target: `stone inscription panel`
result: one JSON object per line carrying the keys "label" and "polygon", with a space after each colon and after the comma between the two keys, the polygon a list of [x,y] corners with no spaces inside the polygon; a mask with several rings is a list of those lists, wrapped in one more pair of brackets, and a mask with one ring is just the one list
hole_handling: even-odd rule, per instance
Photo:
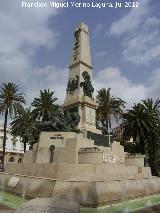
{"label": "stone inscription panel", "polygon": [[96,116],[95,111],[94,109],[87,107],[86,108],[86,122],[91,124],[95,125]]}

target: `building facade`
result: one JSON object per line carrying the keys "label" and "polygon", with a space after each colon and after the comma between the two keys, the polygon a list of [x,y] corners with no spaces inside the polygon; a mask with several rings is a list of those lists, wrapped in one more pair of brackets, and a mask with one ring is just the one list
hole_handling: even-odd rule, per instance
{"label": "building facade", "polygon": [[[10,128],[7,128],[7,132],[6,147],[5,164],[9,162],[14,163],[21,163],[23,158],[24,152],[24,145],[21,141],[19,137],[15,137],[11,135],[11,131]],[[3,150],[3,137],[4,133],[3,126],[0,126],[0,164],[1,162]],[[29,148],[27,145],[27,149]]]}
{"label": "building facade", "polygon": [[[116,140],[122,140],[123,138],[123,130],[124,132],[123,126],[121,123],[120,125],[112,129],[112,132]],[[131,138],[133,137],[129,138],[127,142],[133,143],[133,138]]]}

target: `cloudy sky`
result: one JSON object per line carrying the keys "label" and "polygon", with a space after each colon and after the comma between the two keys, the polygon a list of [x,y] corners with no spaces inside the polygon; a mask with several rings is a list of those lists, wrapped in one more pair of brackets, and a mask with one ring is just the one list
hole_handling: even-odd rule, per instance
{"label": "cloudy sky", "polygon": [[[5,82],[13,82],[19,85],[22,90],[27,94],[28,105],[38,93],[39,95],[39,90],[50,88],[58,98],[60,103],[63,103],[68,75],[68,69],[71,59],[71,53],[74,27],[83,20],[89,27],[91,48],[92,62],[94,68],[93,72],[95,91],[103,87],[107,88],[111,87],[112,95],[123,98],[130,106],[139,100],[149,97],[155,98],[160,97],[160,11],[160,0],[139,0],[139,8],[105,8],[101,9],[95,8],[66,8],[62,9],[44,8],[21,8],[21,0],[0,0],[0,83]],[[37,0],[26,0],[26,2],[37,2]],[[97,0],[97,2],[107,2],[107,0]],[[41,2],[50,2],[46,0],[41,0]],[[115,2],[115,0],[110,0],[110,2]]]}

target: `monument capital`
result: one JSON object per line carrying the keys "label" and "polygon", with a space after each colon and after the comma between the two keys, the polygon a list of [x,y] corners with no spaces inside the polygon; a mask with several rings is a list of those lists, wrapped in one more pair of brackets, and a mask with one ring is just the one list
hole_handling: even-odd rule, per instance
{"label": "monument capital", "polygon": [[81,30],[85,32],[85,33],[89,33],[88,26],[83,22],[81,22],[77,28],[76,26],[76,30],[80,29]]}

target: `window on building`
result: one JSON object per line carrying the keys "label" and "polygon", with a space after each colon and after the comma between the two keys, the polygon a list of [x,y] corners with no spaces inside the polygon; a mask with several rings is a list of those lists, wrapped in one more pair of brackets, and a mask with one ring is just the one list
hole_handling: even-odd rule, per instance
{"label": "window on building", "polygon": [[9,160],[9,162],[14,162],[14,158],[12,156]]}
{"label": "window on building", "polygon": [[22,163],[22,159],[21,157],[18,161],[18,163]]}
{"label": "window on building", "polygon": [[25,149],[24,148],[24,143],[21,142],[21,150]]}
{"label": "window on building", "polygon": [[13,141],[13,150],[17,149],[16,148],[16,143],[17,142]]}

